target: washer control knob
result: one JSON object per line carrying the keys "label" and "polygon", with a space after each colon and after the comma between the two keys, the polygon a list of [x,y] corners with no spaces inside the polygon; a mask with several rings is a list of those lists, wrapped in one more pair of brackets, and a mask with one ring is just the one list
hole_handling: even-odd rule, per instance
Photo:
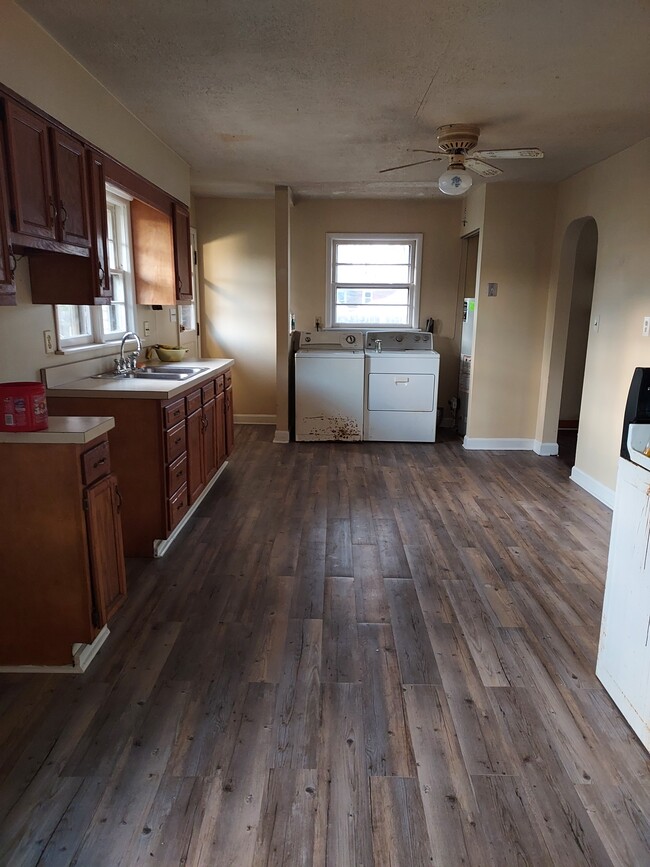
{"label": "washer control knob", "polygon": [[349,335],[346,335],[345,339],[348,344],[352,344],[356,343],[356,336],[352,334],[347,334]]}

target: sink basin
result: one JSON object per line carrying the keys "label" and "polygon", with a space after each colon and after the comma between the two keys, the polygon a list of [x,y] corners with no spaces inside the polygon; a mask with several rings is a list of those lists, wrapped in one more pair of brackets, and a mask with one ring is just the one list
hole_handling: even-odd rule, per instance
{"label": "sink basin", "polygon": [[108,372],[95,375],[91,378],[104,379],[130,379],[173,380],[181,381],[207,371],[208,368],[200,367],[171,365],[160,365],[143,367],[127,374],[111,372]]}

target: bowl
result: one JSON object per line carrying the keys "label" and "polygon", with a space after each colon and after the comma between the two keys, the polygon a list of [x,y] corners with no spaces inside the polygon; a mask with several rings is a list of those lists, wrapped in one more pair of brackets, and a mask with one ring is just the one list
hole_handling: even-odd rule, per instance
{"label": "bowl", "polygon": [[160,360],[164,362],[172,362],[181,361],[189,350],[186,348],[159,345],[154,348]]}

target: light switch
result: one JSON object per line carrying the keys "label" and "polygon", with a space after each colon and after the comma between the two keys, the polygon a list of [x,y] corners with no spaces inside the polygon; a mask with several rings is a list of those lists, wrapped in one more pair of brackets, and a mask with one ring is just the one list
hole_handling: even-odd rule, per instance
{"label": "light switch", "polygon": [[643,323],[642,336],[646,337],[650,336],[650,316],[645,316]]}
{"label": "light switch", "polygon": [[497,295],[498,283],[494,282],[489,282],[488,285],[488,296],[493,297]]}

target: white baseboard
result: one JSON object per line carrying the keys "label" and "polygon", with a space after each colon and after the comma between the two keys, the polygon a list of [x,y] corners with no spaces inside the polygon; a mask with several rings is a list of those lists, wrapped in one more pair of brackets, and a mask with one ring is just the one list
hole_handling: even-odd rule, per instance
{"label": "white baseboard", "polygon": [[463,440],[463,448],[470,450],[533,450],[534,440],[530,439],[506,438],[472,438],[465,436]]}
{"label": "white baseboard", "polygon": [[72,662],[68,665],[34,665],[0,666],[0,673],[71,674],[79,674],[84,673],[110,634],[108,626],[104,625],[91,644],[75,644],[72,648]]}
{"label": "white baseboard", "polygon": [[234,424],[276,425],[276,415],[258,414],[234,414]]}
{"label": "white baseboard", "polygon": [[534,440],[533,447],[534,452],[541,456],[557,456],[559,453],[559,447],[557,442],[549,442],[545,443],[538,440]]}
{"label": "white baseboard", "polygon": [[609,508],[613,510],[615,497],[615,491],[602,484],[575,466],[571,469],[570,479],[589,493]]}
{"label": "white baseboard", "polygon": [[273,440],[273,443],[280,444],[288,444],[290,441],[290,436],[289,431],[284,431],[276,430]]}

